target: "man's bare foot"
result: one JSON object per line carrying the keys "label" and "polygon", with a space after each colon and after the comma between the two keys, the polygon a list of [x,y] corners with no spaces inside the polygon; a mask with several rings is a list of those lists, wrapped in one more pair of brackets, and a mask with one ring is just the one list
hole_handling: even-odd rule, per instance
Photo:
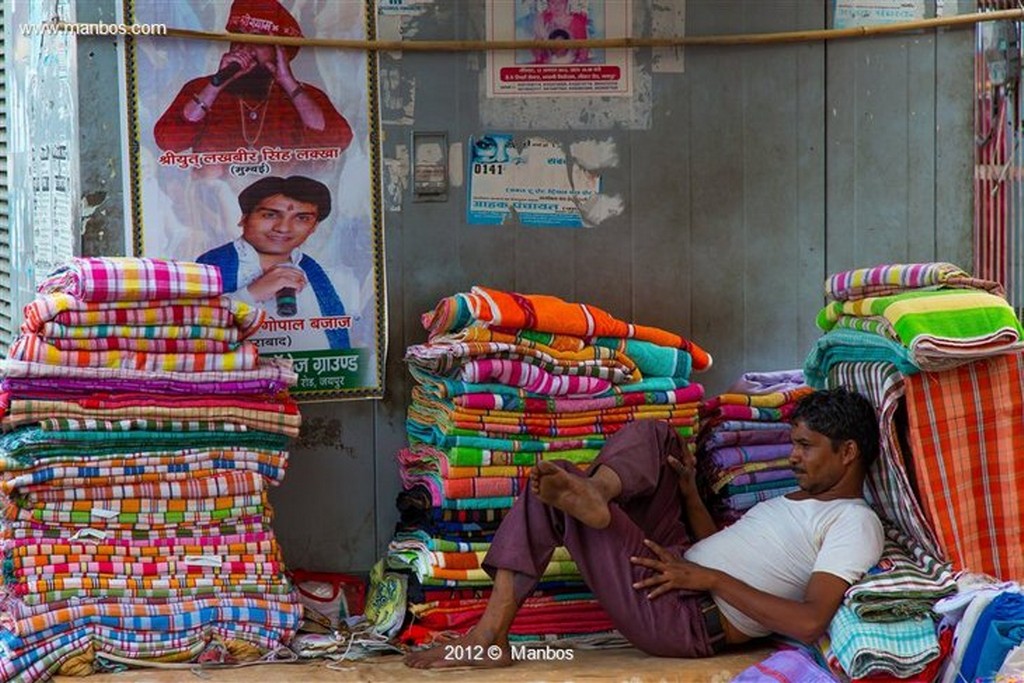
{"label": "man's bare foot", "polygon": [[495,639],[485,637],[472,629],[464,636],[429,648],[408,653],[403,660],[407,666],[418,669],[464,667],[492,668],[510,666],[512,662],[510,647],[507,637]]}
{"label": "man's bare foot", "polygon": [[589,478],[573,476],[553,463],[541,461],[531,471],[531,487],[544,503],[559,509],[590,527],[599,529],[606,528],[610,523],[611,517],[607,501]]}

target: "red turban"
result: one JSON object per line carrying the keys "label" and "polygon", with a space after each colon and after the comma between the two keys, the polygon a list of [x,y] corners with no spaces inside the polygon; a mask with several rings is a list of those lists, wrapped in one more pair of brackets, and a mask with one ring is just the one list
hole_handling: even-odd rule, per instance
{"label": "red turban", "polygon": [[[236,33],[299,37],[303,35],[300,26],[293,16],[276,0],[234,0],[231,6],[225,29],[229,32]],[[294,46],[286,47],[289,59],[293,58],[299,47]]]}

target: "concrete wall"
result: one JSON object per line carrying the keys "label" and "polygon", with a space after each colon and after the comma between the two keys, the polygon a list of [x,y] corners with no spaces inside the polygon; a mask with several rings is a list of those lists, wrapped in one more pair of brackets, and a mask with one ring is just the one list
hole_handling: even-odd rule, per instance
{"label": "concrete wall", "polygon": [[[637,49],[632,98],[550,98],[498,102],[485,97],[483,53],[381,54],[380,62],[390,351],[384,400],[309,405],[284,486],[272,493],[277,530],[290,565],[329,570],[367,570],[386,544],[397,516],[393,503],[399,488],[393,455],[404,443],[404,413],[411,386],[401,360],[404,347],[425,340],[418,316],[440,298],[478,284],[557,295],[598,305],[624,319],[665,327],[693,338],[714,354],[715,366],[699,379],[714,394],[743,371],[799,367],[818,333],[812,322],[822,302],[822,280],[830,271],[885,262],[940,259],[971,267],[973,32],[970,28],[872,39],[756,47],[687,48],[682,56]],[[622,207],[593,227],[583,229],[467,226],[464,187],[454,186],[446,203],[414,203],[409,192],[409,141],[413,131],[444,131],[460,164],[468,138],[487,132],[540,135],[563,145],[570,160],[577,149],[615,153],[602,175],[602,192]],[[676,3],[635,0],[633,25],[637,35],[744,33],[826,28],[831,3],[824,0],[692,0]],[[426,2],[423,14],[384,19],[380,36],[414,39],[477,39],[485,37],[483,0]],[[111,253],[118,245],[103,226],[121,221],[110,171],[118,165],[105,154],[88,155],[83,144],[82,193],[109,207],[102,220],[86,228],[84,252]],[[82,88],[82,140],[109,134],[116,112],[104,108],[111,91]],[[94,48],[83,38],[79,50],[106,64],[94,77],[108,79],[107,44]]]}

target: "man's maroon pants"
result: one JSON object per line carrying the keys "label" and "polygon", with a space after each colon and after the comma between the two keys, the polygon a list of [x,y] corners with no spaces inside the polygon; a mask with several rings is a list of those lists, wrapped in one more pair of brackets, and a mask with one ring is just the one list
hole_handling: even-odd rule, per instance
{"label": "man's maroon pants", "polygon": [[[542,502],[529,488],[520,495],[498,530],[482,565],[492,577],[499,568],[514,572],[515,597],[519,605],[532,592],[557,546],[565,545],[583,577],[621,634],[640,650],[659,656],[698,657],[714,655],[701,609],[707,605],[707,594],[675,590],[651,600],[645,596],[651,589],[635,589],[631,584],[652,575],[653,571],[630,563],[630,556],[654,556],[642,542],[647,537],[679,557],[692,543],[681,517],[681,501],[677,475],[666,462],[669,455],[680,459],[684,446],[678,434],[665,422],[644,420],[628,424],[608,439],[588,473],[603,465],[615,471],[622,483],[622,492],[610,503],[611,523],[607,528],[595,529]],[[586,476],[568,461],[553,461],[573,476]]]}

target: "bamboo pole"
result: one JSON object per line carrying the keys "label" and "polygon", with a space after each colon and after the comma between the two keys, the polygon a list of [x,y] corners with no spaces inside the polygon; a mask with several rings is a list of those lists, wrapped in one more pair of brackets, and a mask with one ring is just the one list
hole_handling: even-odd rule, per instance
{"label": "bamboo pole", "polygon": [[[881,25],[834,29],[809,30],[766,33],[665,37],[631,37],[577,40],[376,40],[291,37],[204,31],[168,27],[166,34],[140,37],[168,37],[214,41],[289,46],[306,46],[373,51],[426,52],[452,52],[529,49],[624,48],[693,46],[766,45],[770,44],[811,42],[866,37],[931,29],[965,27],[984,22],[1005,20],[1024,21],[1024,8],[965,14]],[[68,24],[68,30],[74,31],[84,24]],[[78,33],[88,34],[85,29]]]}

